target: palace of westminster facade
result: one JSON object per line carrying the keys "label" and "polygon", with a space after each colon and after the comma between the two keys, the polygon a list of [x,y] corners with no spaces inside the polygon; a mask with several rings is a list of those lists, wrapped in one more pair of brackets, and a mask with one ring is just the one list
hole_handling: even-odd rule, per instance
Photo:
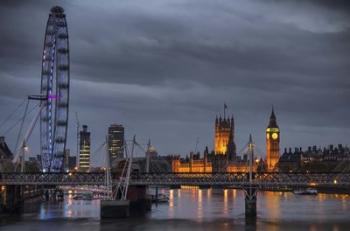
{"label": "palace of westminster facade", "polygon": [[[200,159],[199,154],[191,153],[189,158],[185,159],[176,158],[172,160],[172,170],[174,173],[189,172],[199,173],[200,172],[206,173],[219,172],[227,172],[231,173],[238,172],[249,172],[249,158],[246,154],[242,157],[237,155],[235,142],[234,141],[234,121],[233,117],[227,119],[224,115],[224,118],[216,118],[215,125],[214,150],[210,153],[209,153],[207,146],[204,152],[204,157]],[[266,129],[266,160],[261,159],[253,162],[253,170],[255,171],[260,170],[275,171],[280,157],[280,131],[277,123],[276,116],[273,109],[272,110],[268,125]],[[250,143],[252,142],[250,137]]]}

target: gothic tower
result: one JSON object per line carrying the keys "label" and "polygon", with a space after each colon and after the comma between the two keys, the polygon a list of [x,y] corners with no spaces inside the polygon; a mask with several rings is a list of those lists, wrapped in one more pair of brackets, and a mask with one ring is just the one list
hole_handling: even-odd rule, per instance
{"label": "gothic tower", "polygon": [[279,147],[280,141],[280,132],[279,128],[277,124],[276,116],[275,115],[273,107],[272,110],[268,126],[266,130],[266,145],[267,165],[267,169],[268,171],[272,171],[277,167],[276,164],[278,163],[280,155],[280,145]]}
{"label": "gothic tower", "polygon": [[230,131],[229,138],[227,145],[227,149],[226,152],[227,158],[229,161],[233,161],[236,160],[236,146],[234,140],[234,121],[232,116],[231,119],[231,127]]}
{"label": "gothic tower", "polygon": [[234,133],[234,121],[233,117],[229,118],[223,118],[222,120],[221,116],[218,118],[216,118],[215,123],[215,141],[214,139],[215,147],[214,149],[215,155],[235,155]]}

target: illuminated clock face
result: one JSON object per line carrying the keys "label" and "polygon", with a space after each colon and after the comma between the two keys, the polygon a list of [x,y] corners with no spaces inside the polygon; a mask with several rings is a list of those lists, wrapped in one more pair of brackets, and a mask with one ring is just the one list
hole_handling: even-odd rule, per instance
{"label": "illuminated clock face", "polygon": [[268,132],[266,135],[267,140],[268,139],[270,138],[270,134]]}
{"label": "illuminated clock face", "polygon": [[272,137],[274,140],[278,138],[278,134],[276,133],[272,133]]}

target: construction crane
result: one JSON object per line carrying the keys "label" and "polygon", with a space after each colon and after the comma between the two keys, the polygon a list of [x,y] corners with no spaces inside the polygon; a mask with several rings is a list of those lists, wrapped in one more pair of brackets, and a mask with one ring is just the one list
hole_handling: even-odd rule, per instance
{"label": "construction crane", "polygon": [[80,124],[78,116],[78,114],[79,113],[75,112],[76,120],[76,130],[77,128],[76,133],[77,142],[76,149],[76,153],[77,165],[78,167],[80,163],[79,162],[79,142],[80,134],[79,132],[80,128]]}
{"label": "construction crane", "polygon": [[198,150],[199,138],[200,137],[197,137],[195,147],[194,154],[196,154]]}

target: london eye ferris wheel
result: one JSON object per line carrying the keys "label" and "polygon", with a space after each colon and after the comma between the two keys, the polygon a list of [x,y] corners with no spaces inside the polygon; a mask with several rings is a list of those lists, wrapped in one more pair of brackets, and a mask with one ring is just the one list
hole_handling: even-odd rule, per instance
{"label": "london eye ferris wheel", "polygon": [[41,149],[42,167],[44,172],[57,172],[63,170],[64,158],[64,154],[66,146],[68,125],[69,97],[70,70],[68,33],[67,24],[63,8],[55,5],[51,10],[46,27],[42,60],[41,85],[41,95],[45,97],[45,100],[41,101],[40,122],[40,137]]}

